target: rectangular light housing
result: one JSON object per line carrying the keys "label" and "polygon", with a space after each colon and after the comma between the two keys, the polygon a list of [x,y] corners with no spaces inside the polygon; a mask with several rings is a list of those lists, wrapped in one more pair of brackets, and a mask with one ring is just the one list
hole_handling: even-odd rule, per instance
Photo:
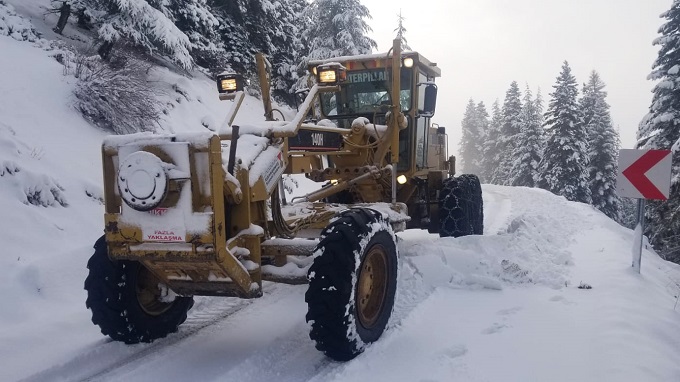
{"label": "rectangular light housing", "polygon": [[319,72],[319,82],[322,83],[334,83],[337,81],[337,77],[336,72],[334,69],[328,69]]}
{"label": "rectangular light housing", "polygon": [[217,86],[219,93],[224,94],[234,93],[240,91],[244,90],[244,82],[243,78],[240,74],[230,73],[225,73],[217,76]]}
{"label": "rectangular light housing", "polygon": [[339,63],[330,63],[321,65],[312,69],[312,72],[316,74],[317,82],[323,85],[335,85],[346,80],[346,68]]}

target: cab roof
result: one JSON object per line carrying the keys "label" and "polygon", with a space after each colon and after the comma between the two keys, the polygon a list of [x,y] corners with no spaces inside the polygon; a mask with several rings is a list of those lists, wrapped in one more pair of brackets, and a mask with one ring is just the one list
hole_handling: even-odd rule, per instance
{"label": "cab roof", "polygon": [[[385,67],[387,62],[391,61],[391,54],[385,53],[377,53],[373,54],[335,57],[321,60],[311,60],[308,65],[310,69],[319,65],[336,62],[341,64],[349,70],[365,69]],[[402,59],[408,57],[413,58],[415,67],[417,67],[421,70],[429,77],[441,77],[441,70],[436,63],[431,62],[417,52],[408,51],[401,54]]]}

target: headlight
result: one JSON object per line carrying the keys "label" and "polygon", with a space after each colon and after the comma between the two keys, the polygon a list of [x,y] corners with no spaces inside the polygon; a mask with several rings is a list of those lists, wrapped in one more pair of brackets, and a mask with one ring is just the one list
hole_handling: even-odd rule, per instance
{"label": "headlight", "polygon": [[406,183],[407,181],[407,177],[405,175],[401,175],[397,177],[397,182],[402,185]]}
{"label": "headlight", "polygon": [[228,92],[235,91],[237,90],[237,86],[236,79],[234,78],[230,78],[228,79],[223,79],[221,82],[221,87],[222,91]]}
{"label": "headlight", "polygon": [[234,93],[238,91],[242,91],[244,87],[244,83],[242,75],[231,73],[225,73],[217,76],[217,85],[219,93],[223,94],[226,93]]}
{"label": "headlight", "polygon": [[413,67],[414,62],[413,59],[414,58],[408,57],[403,59],[403,63],[404,67],[409,68]]}
{"label": "headlight", "polygon": [[317,74],[317,83],[325,85],[335,85],[341,82],[344,82],[346,78],[346,68],[339,63],[328,63],[314,68]]}
{"label": "headlight", "polygon": [[336,81],[336,74],[335,70],[329,70],[319,71],[319,82],[322,83],[335,83]]}

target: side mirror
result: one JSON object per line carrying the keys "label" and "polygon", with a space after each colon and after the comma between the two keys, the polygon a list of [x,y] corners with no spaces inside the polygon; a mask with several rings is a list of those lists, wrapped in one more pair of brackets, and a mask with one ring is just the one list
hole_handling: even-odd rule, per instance
{"label": "side mirror", "polygon": [[426,117],[432,117],[435,113],[437,94],[437,86],[432,83],[427,83],[424,92],[424,106],[422,111],[419,115]]}

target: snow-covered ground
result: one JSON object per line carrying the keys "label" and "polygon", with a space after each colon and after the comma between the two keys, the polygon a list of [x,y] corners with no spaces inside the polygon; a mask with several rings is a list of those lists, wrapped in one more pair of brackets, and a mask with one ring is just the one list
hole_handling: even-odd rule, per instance
{"label": "snow-covered ground", "polygon": [[[90,321],[83,286],[92,245],[102,232],[100,146],[105,133],[88,125],[72,107],[71,92],[76,79],[63,75],[63,68],[43,45],[0,37],[0,270],[0,381],[156,380],[171,381],[363,381],[680,381],[680,307],[676,307],[680,286],[680,266],[663,261],[651,250],[644,250],[641,275],[631,270],[633,234],[589,206],[570,202],[541,190],[484,185],[485,236],[442,239],[418,230],[399,233],[400,273],[396,305],[387,332],[363,354],[348,363],[333,362],[317,351],[309,338],[304,297],[306,287],[265,283],[265,296],[256,300],[200,297],[179,332],[150,344],[129,346],[106,339]],[[213,83],[198,75],[192,80],[158,69],[153,73],[167,87],[170,112],[163,126],[168,131],[201,130],[203,123],[219,123],[227,111],[227,104],[218,102]],[[263,117],[259,100],[247,97],[239,122],[251,123]],[[173,93],[173,83],[187,95]]]}

